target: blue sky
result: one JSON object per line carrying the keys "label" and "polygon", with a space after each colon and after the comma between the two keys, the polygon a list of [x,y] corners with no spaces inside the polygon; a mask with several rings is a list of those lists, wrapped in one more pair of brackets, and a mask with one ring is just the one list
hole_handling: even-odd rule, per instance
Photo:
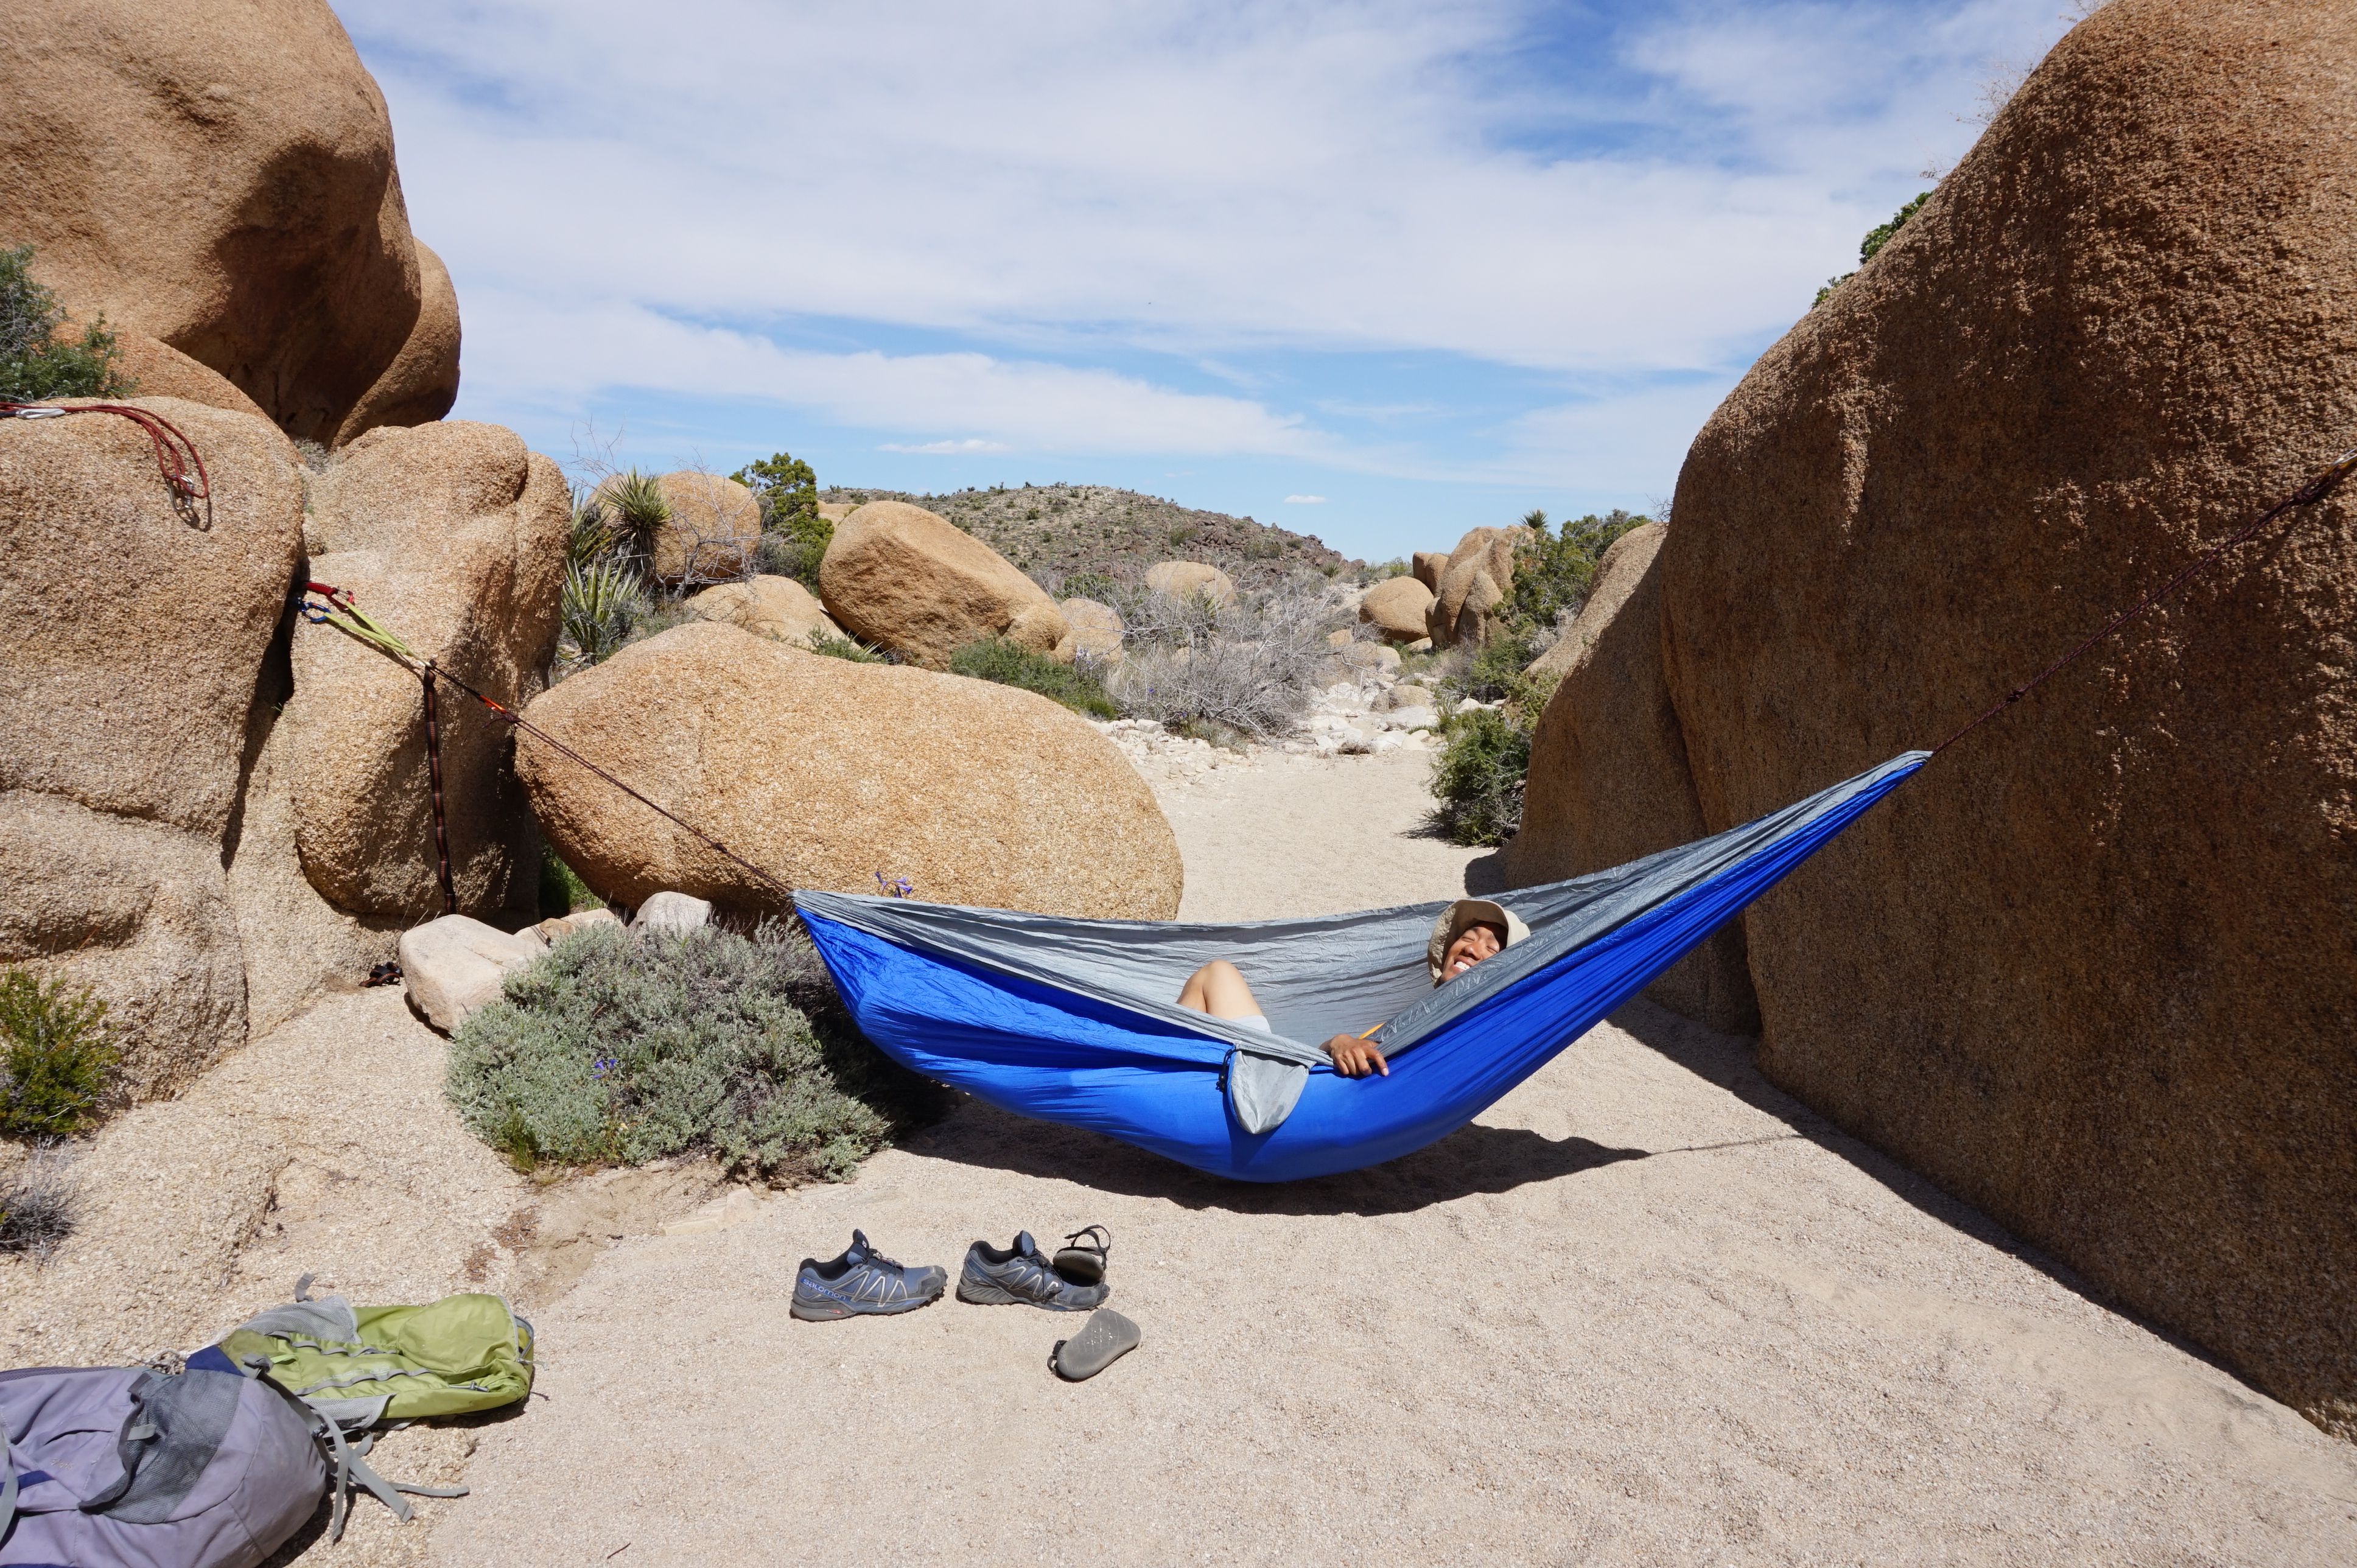
{"label": "blue sky", "polygon": [[603,445],[627,464],[726,469],[782,448],[812,461],[823,482],[920,489],[1064,479],[1114,484],[1318,533],[1345,553],[1379,560],[1544,506],[1559,516],[1666,496],[1692,435],[1746,368],[1855,257],[1857,239],[1971,145],[1983,81],[2037,59],[2066,28],[2072,0],[1541,5],[1394,0],[836,5],[683,0],[662,9],[597,0],[341,0],[337,8],[390,100],[412,224],[452,267],[466,331],[458,416],[506,423],[562,462]]}

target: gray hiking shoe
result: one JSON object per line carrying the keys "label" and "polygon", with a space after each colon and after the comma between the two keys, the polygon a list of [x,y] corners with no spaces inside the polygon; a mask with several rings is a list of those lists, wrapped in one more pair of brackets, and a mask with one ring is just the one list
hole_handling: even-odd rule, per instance
{"label": "gray hiking shoe", "polygon": [[825,1262],[805,1258],[800,1267],[791,1309],[793,1317],[816,1322],[856,1316],[898,1314],[916,1310],[940,1298],[946,1285],[946,1272],[938,1266],[905,1267],[876,1251],[861,1230],[855,1230],[850,1247],[837,1258]]}
{"label": "gray hiking shoe", "polygon": [[1029,1305],[1053,1311],[1089,1311],[1103,1304],[1111,1288],[1103,1283],[1078,1284],[1059,1274],[1027,1230],[1018,1234],[1010,1249],[1000,1250],[976,1240],[966,1254],[957,1291],[960,1300],[979,1305]]}

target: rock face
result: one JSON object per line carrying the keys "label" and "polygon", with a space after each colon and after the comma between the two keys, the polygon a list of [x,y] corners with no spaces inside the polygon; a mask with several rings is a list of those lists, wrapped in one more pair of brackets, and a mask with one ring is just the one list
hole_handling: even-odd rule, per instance
{"label": "rock face", "polygon": [[1170,561],[1157,564],[1145,574],[1147,588],[1179,599],[1199,594],[1207,596],[1216,604],[1232,603],[1236,591],[1233,582],[1225,573],[1205,563]]}
{"label": "rock face", "polygon": [[[877,874],[912,880],[919,898],[1082,916],[1168,919],[1176,914],[1183,876],[1176,839],[1134,768],[1086,722],[1039,695],[987,682],[813,656],[714,623],[697,621],[637,644],[554,688],[533,703],[528,717],[793,886],[873,893]],[[770,888],[661,818],[523,737],[518,757],[544,831],[565,859],[608,896],[634,905],[664,889],[686,892],[732,911],[775,910],[780,902]]]}
{"label": "rock face", "polygon": [[1518,524],[1508,528],[1475,528],[1467,533],[1447,558],[1448,564],[1427,613],[1426,630],[1437,647],[1484,647],[1498,630],[1494,611],[1512,586],[1515,547],[1530,539],[1530,530]]}
{"label": "rock face", "polygon": [[[1522,828],[1506,851],[1507,885],[1528,887],[1615,866],[1707,834],[1662,661],[1660,577],[1655,566],[1664,531],[1657,522],[1625,534],[1608,550],[1590,596],[1566,636],[1532,668],[1560,678],[1534,736]],[[1728,925],[1653,982],[1645,993],[1654,1001],[1727,1033],[1756,1034],[1760,1024],[1739,922]]]}
{"label": "rock face", "polygon": [[1068,625],[1050,596],[995,552],[930,511],[899,501],[863,505],[838,525],[820,565],[822,596],[829,612],[856,637],[930,669],[944,670],[956,649],[997,635],[1041,653],[1054,653],[1066,638]]}
{"label": "rock face", "polygon": [[1372,585],[1361,598],[1358,614],[1361,621],[1373,625],[1387,641],[1403,644],[1415,641],[1427,637],[1427,613],[1435,596],[1429,588],[1415,576],[1400,576]]}
{"label": "rock face", "polygon": [[[1663,524],[1651,521],[1623,535],[1609,546],[1598,564],[1595,580],[1573,628],[1529,665],[1527,674],[1561,678],[1584,660],[1587,650],[1617,616],[1621,606],[1638,591],[1660,549],[1664,530]],[[1658,627],[1658,602],[1653,608],[1641,612]],[[1658,673],[1647,679],[1659,682]]]}
{"label": "rock face", "polygon": [[[504,428],[468,421],[373,431],[354,443],[312,485],[310,576],[356,592],[358,606],[416,649],[494,699],[520,708],[536,695],[554,649],[570,495],[556,467]],[[379,652],[327,628],[303,626],[293,641],[295,694],[285,714],[296,750],[293,793],[297,844],[306,875],[320,893],[348,912],[417,918],[440,911],[419,681]],[[444,789],[454,882],[462,909],[480,915],[534,898],[538,871],[528,811],[512,771],[511,730],[482,707],[445,686],[438,694]]]}
{"label": "rock face", "polygon": [[195,527],[173,505],[146,435],[128,421],[101,413],[0,424],[0,961],[93,985],[128,1031],[120,1086],[134,1097],[167,1092],[245,1037],[242,958],[223,879],[224,843],[235,832],[250,709],[300,553],[301,482],[293,448],[265,423],[172,398],[135,400],[186,432],[216,478],[210,530]]}
{"label": "rock face", "polygon": [[1123,618],[1110,607],[1083,596],[1060,601],[1058,607],[1068,624],[1067,640],[1057,649],[1057,657],[1067,661],[1078,657],[1103,664],[1117,662],[1124,658],[1123,637],[1125,628]]}
{"label": "rock face", "polygon": [[[2320,466],[2357,417],[2357,11],[2288,0],[2115,0],[2069,35],[1892,243],[1765,355],[1704,429],[1685,463],[1660,564],[1667,678],[1706,826],[1737,823],[1906,748],[1935,742]],[[1745,923],[1770,1077],[2162,1323],[2189,1335],[2327,1428],[2357,1438],[2357,1338],[2349,1332],[2357,1244],[2357,714],[2349,686],[2357,589],[2357,496],[2347,491],[2194,584],[1958,746],[1749,912]]]}
{"label": "rock face", "polygon": [[534,931],[513,935],[462,915],[447,915],[407,930],[401,936],[398,951],[406,993],[414,1007],[444,1034],[455,1032],[475,1010],[500,998],[507,975],[524,967],[546,950],[547,944]]}
{"label": "rock face", "polygon": [[792,578],[764,575],[743,583],[719,585],[692,597],[687,606],[698,618],[733,625],[759,636],[808,648],[814,635],[839,638],[843,635],[818,598]]}
{"label": "rock face", "polygon": [[0,96],[10,107],[0,131],[0,235],[37,248],[36,270],[81,320],[102,311],[113,326],[154,338],[227,379],[289,434],[328,442],[351,439],[371,424],[438,418],[455,395],[458,346],[455,302],[437,262],[421,252],[408,228],[384,100],[324,0],[197,0],[165,7],[131,0],[62,0],[57,5],[12,6],[0,25]]}
{"label": "rock face", "polygon": [[1418,551],[1412,554],[1412,575],[1431,593],[1437,595],[1440,584],[1447,572],[1450,560],[1448,553]]}

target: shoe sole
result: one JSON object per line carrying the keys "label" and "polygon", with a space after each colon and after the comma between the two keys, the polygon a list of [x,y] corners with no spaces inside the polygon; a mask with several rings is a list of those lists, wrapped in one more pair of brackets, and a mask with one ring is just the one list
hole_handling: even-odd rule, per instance
{"label": "shoe sole", "polygon": [[899,1303],[854,1307],[830,1302],[807,1303],[798,1295],[791,1303],[790,1312],[793,1318],[807,1321],[831,1321],[857,1316],[899,1315],[931,1305],[939,1296],[916,1297]]}
{"label": "shoe sole", "polygon": [[1058,1342],[1051,1351],[1049,1364],[1058,1376],[1067,1381],[1087,1380],[1142,1343],[1142,1334],[1135,1323],[1109,1308],[1095,1311],[1082,1329],[1069,1340]]}
{"label": "shoe sole", "polygon": [[1046,1302],[1013,1294],[994,1283],[962,1275],[956,1292],[959,1300],[974,1305],[1022,1305],[1056,1312],[1078,1312],[1095,1310],[1092,1306]]}

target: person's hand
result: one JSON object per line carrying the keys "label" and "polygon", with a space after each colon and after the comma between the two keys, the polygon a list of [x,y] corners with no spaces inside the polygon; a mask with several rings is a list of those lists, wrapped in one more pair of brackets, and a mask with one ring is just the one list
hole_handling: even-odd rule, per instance
{"label": "person's hand", "polygon": [[1337,1071],[1344,1076],[1355,1078],[1376,1074],[1388,1076],[1388,1067],[1383,1052],[1368,1039],[1346,1035],[1337,1035],[1326,1046]]}

